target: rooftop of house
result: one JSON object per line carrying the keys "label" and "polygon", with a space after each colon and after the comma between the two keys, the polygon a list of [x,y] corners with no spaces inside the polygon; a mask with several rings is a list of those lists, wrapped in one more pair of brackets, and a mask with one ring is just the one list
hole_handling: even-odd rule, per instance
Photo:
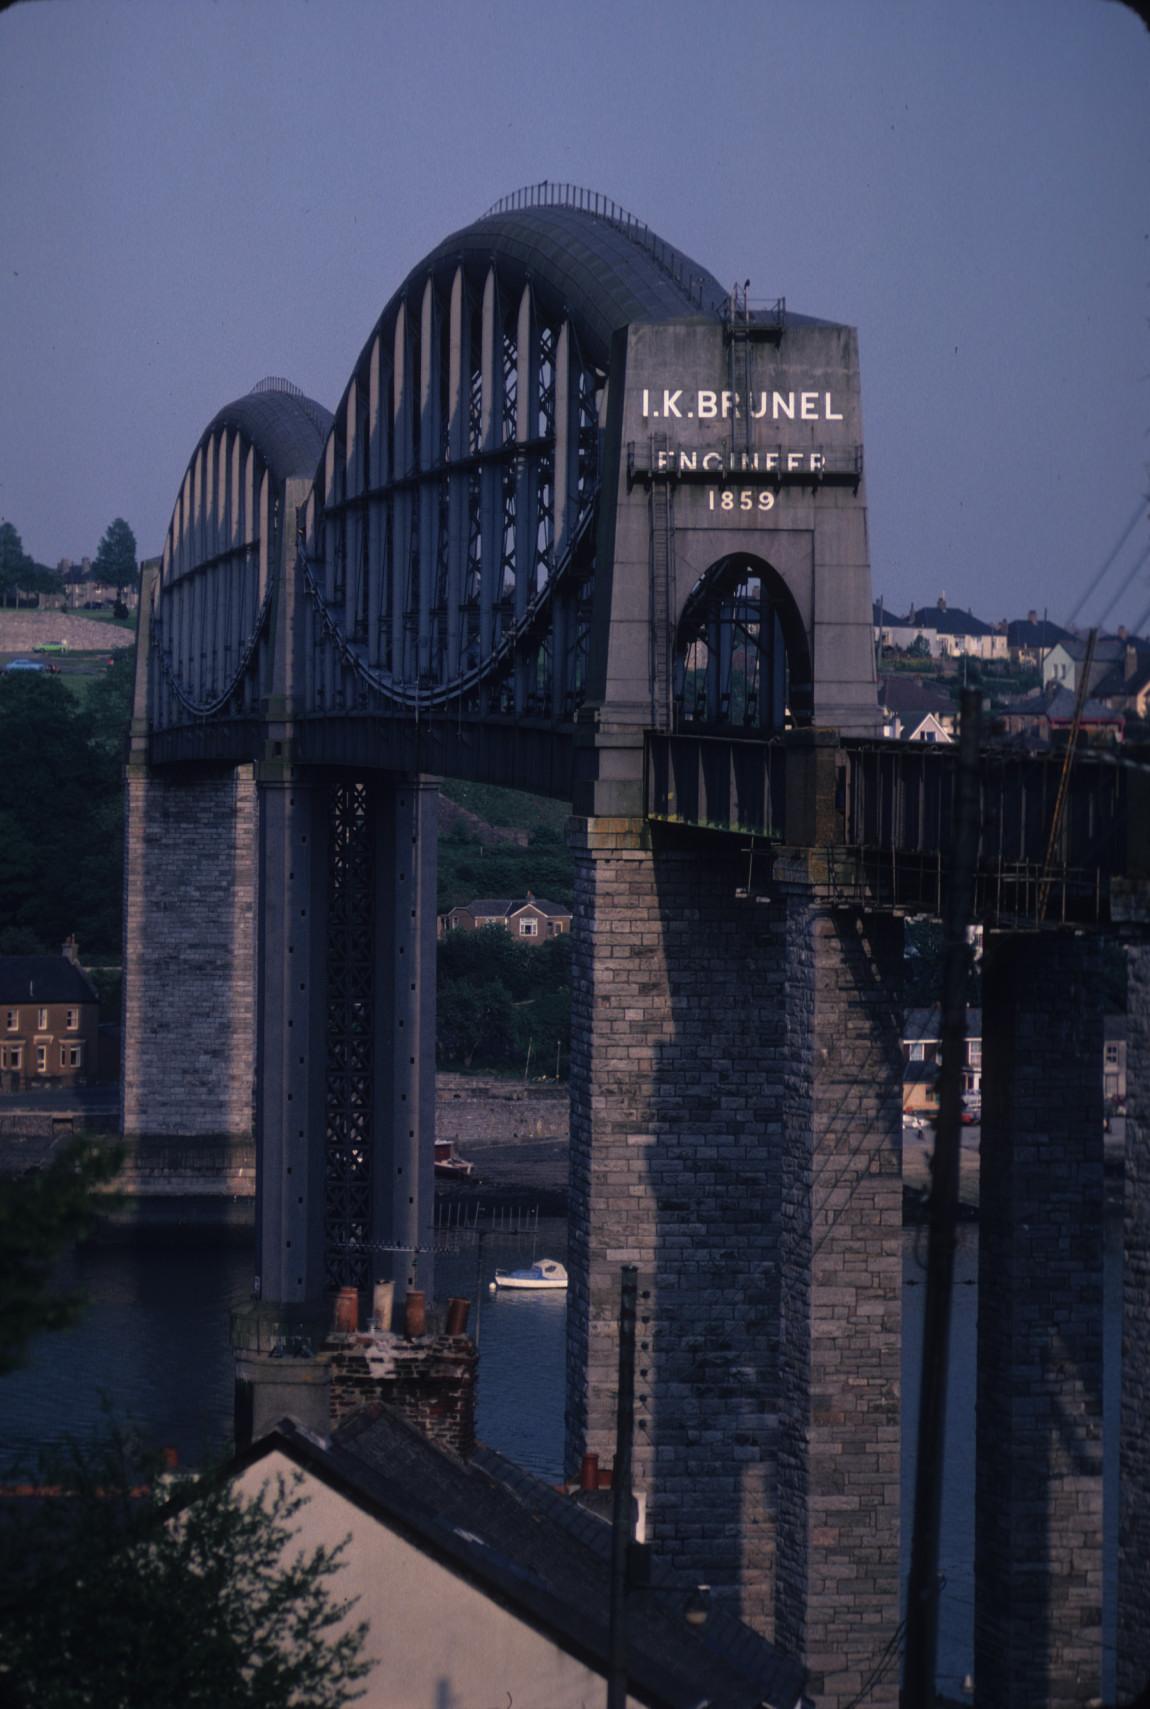
{"label": "rooftop of house", "polygon": [[[903,1028],[903,1041],[937,1042],[941,1036],[941,1009],[938,1005],[908,1009]],[[982,1029],[982,1012],[980,1008],[968,1008],[966,1014],[966,1032],[968,1038],[980,1038]]]}
{"label": "rooftop of house", "polygon": [[68,955],[35,955],[0,955],[0,1003],[14,1004],[32,1002],[40,1004],[95,1004],[99,998],[86,973]]}
{"label": "rooftop of house", "polygon": [[572,913],[569,907],[534,895],[529,892],[525,898],[483,898],[475,899],[463,905],[473,916],[489,918],[510,917],[531,905],[547,917],[568,917]]}
{"label": "rooftop of house", "polygon": [[907,625],[924,629],[932,629],[939,634],[985,636],[995,634],[995,627],[962,608],[937,605],[933,607],[921,607],[916,609],[907,621]]}
{"label": "rooftop of house", "polygon": [[944,689],[915,677],[899,674],[892,674],[879,679],[879,697],[881,705],[892,713],[920,713],[933,712],[941,716],[956,716],[956,707],[951,697]]}
{"label": "rooftop of house", "polygon": [[[601,1517],[488,1448],[479,1448],[467,1461],[429,1439],[390,1408],[376,1404],[357,1415],[328,1439],[319,1438],[287,1418],[237,1460],[238,1470],[276,1449],[449,1569],[494,1598],[567,1651],[605,1672],[608,1664],[611,1528]],[[712,1607],[703,1627],[691,1627],[684,1618],[685,1592],[659,1583],[657,1571],[650,1586],[632,1588],[628,1596],[628,1670],[635,1695],[658,1709],[691,1709],[705,1701],[717,1709],[792,1709],[803,1687],[804,1670],[723,1610]]]}
{"label": "rooftop of house", "polygon": [[1047,618],[1039,619],[1032,613],[1024,620],[1012,620],[1007,623],[1008,644],[1012,647],[1027,647],[1035,649],[1047,649],[1060,642],[1071,638],[1069,632]]}

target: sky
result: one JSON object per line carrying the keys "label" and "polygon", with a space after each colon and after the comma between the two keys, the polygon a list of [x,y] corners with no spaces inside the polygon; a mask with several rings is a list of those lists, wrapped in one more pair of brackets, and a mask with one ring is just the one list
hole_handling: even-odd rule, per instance
{"label": "sky", "polygon": [[143,557],[157,554],[187,461],[211,416],[266,375],[283,375],[333,409],[371,328],[404,275],[441,239],[518,186],[545,178],[583,183],[609,195],[727,282],[751,278],[751,295],[859,328],[872,578],[888,612],[946,597],[990,621],[1045,610],[1056,621],[1150,622],[1150,397],[1150,32],[1129,9],[1103,0],[737,0],[420,0],[34,0],[0,13],[0,511],[39,562],[92,555],[114,516],[131,522]]}

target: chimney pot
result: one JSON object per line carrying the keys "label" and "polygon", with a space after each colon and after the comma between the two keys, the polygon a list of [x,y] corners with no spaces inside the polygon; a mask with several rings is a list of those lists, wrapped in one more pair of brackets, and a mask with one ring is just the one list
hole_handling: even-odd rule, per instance
{"label": "chimney pot", "polygon": [[580,1467],[580,1490],[585,1491],[593,1491],[599,1488],[599,1458],[597,1453],[588,1451],[583,1454]]}
{"label": "chimney pot", "polygon": [[372,1321],[374,1329],[381,1332],[390,1332],[393,1323],[395,1286],[394,1281],[377,1281],[373,1289],[372,1312]]}
{"label": "chimney pot", "polygon": [[470,1302],[465,1298],[454,1297],[449,1300],[446,1324],[446,1335],[451,1336],[463,1336],[466,1332],[470,1307]]}
{"label": "chimney pot", "polygon": [[333,1314],[333,1331],[339,1334],[354,1334],[358,1331],[359,1317],[359,1294],[357,1288],[350,1286],[340,1288],[335,1296]]}
{"label": "chimney pot", "polygon": [[405,1335],[412,1339],[426,1335],[426,1318],[425,1295],[423,1291],[409,1290],[406,1296],[404,1321],[405,1325]]}

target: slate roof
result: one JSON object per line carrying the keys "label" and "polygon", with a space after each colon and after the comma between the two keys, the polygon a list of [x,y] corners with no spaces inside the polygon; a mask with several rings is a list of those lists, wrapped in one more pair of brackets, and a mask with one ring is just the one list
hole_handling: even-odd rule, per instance
{"label": "slate roof", "polygon": [[995,633],[994,626],[976,617],[968,611],[957,607],[942,608],[936,606],[917,608],[906,621],[906,626],[913,626],[923,629],[932,629],[941,634],[985,636]]}
{"label": "slate roof", "polygon": [[[1076,692],[1060,683],[1046,701],[1046,713],[1051,723],[1070,723],[1073,719],[1077,697]],[[1123,722],[1123,714],[1105,705],[1096,695],[1086,698],[1082,712],[1082,722],[1086,724],[1114,724]]]}
{"label": "slate roof", "polygon": [[1046,619],[1035,621],[1025,620],[1011,620],[1007,626],[1008,645],[1013,648],[1047,649],[1058,643],[1071,639],[1070,632]]}
{"label": "slate roof", "polygon": [[957,712],[953,699],[945,690],[914,677],[892,674],[879,680],[879,702],[892,713],[935,713],[941,716],[955,717]]}
{"label": "slate roof", "polygon": [[548,917],[568,917],[571,913],[571,908],[540,897],[531,896],[520,898],[483,898],[473,900],[462,906],[475,917],[508,917],[528,906],[533,906]]}
{"label": "slate roof", "polygon": [[90,1004],[98,1001],[97,993],[84,971],[64,955],[0,955],[0,1003],[14,1004],[32,1001],[42,1004]]}
{"label": "slate roof", "polygon": [[[1116,637],[1099,637],[1096,641],[1093,658],[1093,666],[1103,663],[1113,664],[1124,660],[1126,642]],[[1088,636],[1069,636],[1058,643],[1069,657],[1078,662],[1084,662],[1088,644]]]}
{"label": "slate roof", "polygon": [[[603,1520],[489,1449],[481,1448],[467,1461],[429,1440],[392,1410],[380,1405],[367,1408],[328,1439],[319,1439],[287,1418],[238,1459],[237,1468],[251,1464],[275,1448],[500,1603],[586,1665],[607,1671],[611,1529]],[[712,1609],[703,1628],[690,1628],[682,1616],[683,1593],[654,1586],[632,1590],[628,1599],[629,1678],[632,1692],[655,1709],[693,1709],[705,1702],[713,1709],[792,1709],[802,1690],[804,1670],[721,1610]]]}

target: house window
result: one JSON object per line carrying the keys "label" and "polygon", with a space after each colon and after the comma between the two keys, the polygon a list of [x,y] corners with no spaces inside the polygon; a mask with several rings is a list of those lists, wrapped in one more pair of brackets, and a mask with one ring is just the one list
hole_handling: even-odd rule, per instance
{"label": "house window", "polygon": [[914,1061],[925,1061],[925,1047],[922,1041],[910,1042],[909,1049],[909,1060]]}
{"label": "house window", "polygon": [[1117,1042],[1113,1042],[1105,1044],[1105,1060],[1106,1064],[1116,1066],[1119,1061],[1119,1047]]}
{"label": "house window", "polygon": [[18,1070],[22,1069],[23,1053],[23,1044],[10,1044],[0,1048],[0,1066],[7,1069]]}
{"label": "house window", "polygon": [[47,1029],[48,1025],[48,1012],[47,1008],[40,1008],[37,1012],[38,1017],[37,1022],[37,1029],[43,1031]]}
{"label": "house window", "polygon": [[967,1043],[967,1062],[972,1068],[981,1066],[982,1052],[981,1039],[969,1039]]}
{"label": "house window", "polygon": [[59,1048],[60,1067],[78,1068],[82,1065],[83,1053],[83,1044],[78,1042],[70,1044],[61,1044]]}
{"label": "house window", "polygon": [[68,1008],[66,1011],[66,1026],[67,1030],[72,1031],[78,1030],[79,1026],[79,1011],[75,1008]]}
{"label": "house window", "polygon": [[48,1048],[46,1044],[37,1044],[35,1048],[36,1052],[36,1073],[46,1073],[48,1065]]}
{"label": "house window", "polygon": [[10,1008],[6,1010],[6,1029],[9,1031],[19,1031],[19,1010],[14,1008]]}
{"label": "house window", "polygon": [[538,935],[538,921],[533,918],[524,918],[519,921],[519,935],[526,937],[533,937]]}

